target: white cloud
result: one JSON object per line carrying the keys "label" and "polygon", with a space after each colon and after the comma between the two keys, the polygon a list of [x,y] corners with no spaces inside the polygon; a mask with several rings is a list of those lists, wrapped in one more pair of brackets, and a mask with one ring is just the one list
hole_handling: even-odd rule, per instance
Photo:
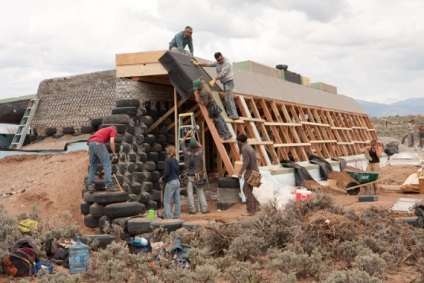
{"label": "white cloud", "polygon": [[205,1],[184,0],[173,2],[164,0],[148,1],[125,0],[121,1],[103,0],[67,0],[12,1],[0,0],[0,39],[0,99],[37,93],[39,82],[49,78],[114,69],[115,54],[122,53],[166,49],[173,35],[189,24],[194,30],[195,55],[207,59],[213,59],[213,53],[220,51],[232,61],[252,60],[266,65],[287,64],[291,71],[310,77],[312,82],[321,81],[337,86],[340,93],[359,99],[377,102],[389,102],[422,96],[421,91],[424,86],[424,37],[424,20],[421,15],[424,5],[420,0],[399,1],[391,0],[333,0],[320,3],[310,0],[285,1],[273,0],[225,0]]}

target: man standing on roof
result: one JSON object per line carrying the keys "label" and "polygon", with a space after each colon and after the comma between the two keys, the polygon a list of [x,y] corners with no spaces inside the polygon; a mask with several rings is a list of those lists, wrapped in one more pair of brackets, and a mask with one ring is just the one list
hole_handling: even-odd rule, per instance
{"label": "man standing on roof", "polygon": [[109,142],[113,157],[113,161],[119,160],[115,151],[115,139],[117,135],[117,129],[114,125],[109,127],[103,128],[98,131],[89,138],[88,141],[90,165],[87,186],[88,191],[91,193],[95,192],[95,185],[94,180],[97,164],[99,160],[103,166],[104,172],[104,178],[106,190],[110,192],[119,191],[114,185],[111,178],[112,172],[110,157],[105,143]]}
{"label": "man standing on roof", "polygon": [[196,61],[192,61],[193,64],[197,66],[210,67],[216,67],[217,76],[211,81],[209,83],[212,87],[218,79],[223,85],[225,93],[225,105],[228,117],[234,120],[238,120],[238,115],[233,97],[234,82],[233,79],[233,70],[231,62],[226,58],[224,58],[220,52],[215,52],[214,56],[216,60],[215,62],[207,63],[197,63]]}
{"label": "man standing on roof", "polygon": [[[201,212],[205,214],[209,213],[208,206],[203,190],[204,180],[201,173],[200,163],[202,159],[203,149],[202,145],[198,142],[196,140],[189,129],[186,134],[181,140],[181,149],[183,153],[184,159],[184,163],[188,181],[187,186],[188,200],[190,209],[189,214],[196,214],[196,208],[194,202],[193,189],[195,187],[198,198]],[[186,144],[187,138],[190,138],[189,149],[187,149]]]}
{"label": "man standing on roof", "polygon": [[243,192],[246,198],[246,202],[247,214],[243,214],[243,216],[253,216],[256,212],[260,210],[260,203],[256,198],[253,193],[253,186],[249,185],[247,181],[251,175],[253,170],[260,172],[259,171],[256,155],[255,151],[252,146],[247,143],[247,136],[243,134],[237,137],[237,143],[240,149],[242,155],[242,159],[243,163],[239,173],[238,171],[238,178],[241,179],[244,172],[244,179]]}
{"label": "man standing on roof", "polygon": [[[193,42],[192,35],[193,31],[192,27],[188,26],[186,26],[184,31],[182,31],[176,34],[169,44],[169,50],[173,52],[179,53],[190,56],[193,56]],[[188,45],[190,51],[184,50],[187,45]]]}
{"label": "man standing on roof", "polygon": [[193,89],[195,96],[196,101],[200,104],[204,105],[208,108],[209,117],[213,119],[216,128],[220,136],[224,140],[229,140],[232,136],[221,114],[221,110],[213,98],[211,92],[209,85],[205,82],[203,78],[199,78],[193,82]]}

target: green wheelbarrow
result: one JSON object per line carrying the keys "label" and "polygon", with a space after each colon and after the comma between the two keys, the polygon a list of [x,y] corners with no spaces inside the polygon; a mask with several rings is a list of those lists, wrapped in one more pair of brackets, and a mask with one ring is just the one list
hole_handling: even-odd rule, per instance
{"label": "green wheelbarrow", "polygon": [[344,170],[344,172],[346,172],[356,181],[349,182],[346,186],[345,191],[350,195],[356,195],[359,193],[361,186],[365,186],[373,184],[377,182],[377,179],[379,174],[378,172],[364,171],[360,171]]}

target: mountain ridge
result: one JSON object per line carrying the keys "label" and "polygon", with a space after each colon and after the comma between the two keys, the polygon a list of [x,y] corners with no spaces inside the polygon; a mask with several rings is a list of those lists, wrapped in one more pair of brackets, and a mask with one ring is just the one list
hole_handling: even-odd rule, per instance
{"label": "mountain ridge", "polygon": [[377,117],[400,116],[404,116],[420,114],[424,113],[424,97],[422,98],[413,98],[389,104],[378,103],[372,102],[356,99],[359,104],[370,117]]}

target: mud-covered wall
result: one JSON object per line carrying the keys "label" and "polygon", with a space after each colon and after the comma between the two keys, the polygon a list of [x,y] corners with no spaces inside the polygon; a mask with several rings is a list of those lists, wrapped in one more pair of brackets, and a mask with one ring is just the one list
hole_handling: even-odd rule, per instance
{"label": "mud-covered wall", "polygon": [[173,101],[173,88],[164,86],[134,81],[130,79],[117,79],[115,70],[104,71],[59,78],[47,79],[41,82],[39,86],[37,96],[40,100],[36,113],[31,123],[31,127],[36,129],[38,135],[45,135],[46,128],[56,128],[56,133],[61,133],[64,127],[68,128],[73,127],[76,134],[80,132],[82,126],[90,126],[92,118],[98,118],[112,114],[116,99],[123,98],[137,98],[142,103],[146,101]]}

